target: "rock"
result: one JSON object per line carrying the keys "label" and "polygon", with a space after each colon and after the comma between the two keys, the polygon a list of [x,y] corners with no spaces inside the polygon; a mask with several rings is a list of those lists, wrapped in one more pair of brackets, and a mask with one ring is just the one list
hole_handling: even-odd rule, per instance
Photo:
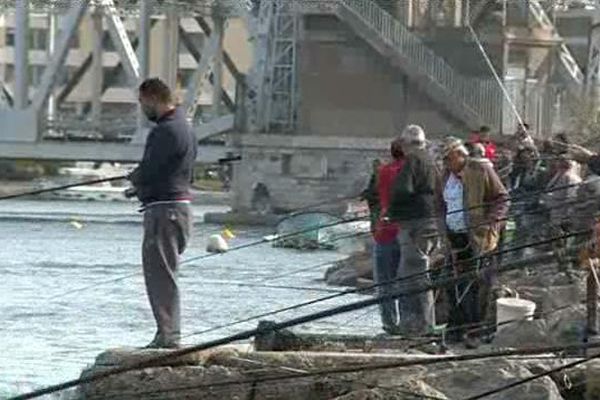
{"label": "rock", "polygon": [[[445,394],[450,399],[463,399],[495,389],[516,381],[532,376],[531,372],[517,361],[502,359],[494,359],[487,361],[477,361],[466,363],[451,363],[444,368],[437,368],[429,372],[421,378],[425,383]],[[498,393],[486,398],[493,400],[563,400],[555,383],[547,376]]]}
{"label": "rock", "polygon": [[[134,365],[152,359],[165,356],[172,352],[171,350],[151,349],[123,348],[117,348],[105,351],[101,353],[96,357],[95,364],[96,367],[108,367]],[[195,352],[173,359],[169,358],[156,363],[156,366],[170,366],[193,365],[200,365],[210,353],[208,352]]]}
{"label": "rock", "polygon": [[548,328],[552,336],[555,343],[560,344],[568,344],[581,343],[583,340],[586,327],[586,319],[587,313],[585,305],[578,304],[568,308],[548,314],[547,318],[548,322]]}
{"label": "rock", "polygon": [[549,346],[554,344],[554,340],[549,331],[547,322],[544,320],[534,320],[532,321],[522,321],[509,324],[499,327],[493,341],[494,346],[506,348],[512,348],[532,346]]}
{"label": "rock", "polygon": [[372,279],[373,267],[371,254],[367,252],[362,252],[354,254],[343,260],[337,262],[325,272],[325,280],[329,285],[336,286],[347,286],[356,287],[358,278],[367,279]]}

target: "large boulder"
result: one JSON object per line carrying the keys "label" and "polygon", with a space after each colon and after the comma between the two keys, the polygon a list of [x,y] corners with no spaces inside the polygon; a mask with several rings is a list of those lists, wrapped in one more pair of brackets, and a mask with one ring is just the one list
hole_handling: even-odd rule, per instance
{"label": "large boulder", "polygon": [[[437,368],[433,370],[429,370],[427,374],[421,378],[425,383],[445,394],[450,399],[462,399],[493,390],[522,379],[530,377],[534,375],[516,360],[498,359],[491,360],[470,362],[466,363],[453,363],[445,368]],[[489,400],[563,400],[555,383],[548,377],[544,377],[489,396]]]}
{"label": "large boulder", "polygon": [[359,278],[362,279],[372,279],[373,269],[373,262],[372,255],[368,252],[362,252],[351,255],[347,258],[337,262],[325,271],[325,280],[328,285],[335,286],[349,286],[353,287],[357,286]]}

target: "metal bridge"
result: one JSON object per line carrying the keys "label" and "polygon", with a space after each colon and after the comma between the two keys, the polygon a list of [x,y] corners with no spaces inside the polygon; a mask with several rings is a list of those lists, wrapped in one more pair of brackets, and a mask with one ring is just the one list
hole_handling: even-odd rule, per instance
{"label": "metal bridge", "polygon": [[[63,160],[136,161],[141,158],[145,136],[150,127],[135,105],[135,87],[150,74],[151,53],[158,43],[151,42],[151,30],[158,20],[163,24],[161,75],[172,87],[176,86],[181,71],[178,67],[181,46],[193,59],[194,65],[185,84],[183,105],[196,131],[200,145],[198,161],[213,162],[230,151],[221,135],[233,130],[239,95],[243,77],[223,45],[225,26],[229,18],[248,18],[251,6],[243,0],[166,1],[97,0],[57,1],[14,0],[0,4],[0,19],[14,18],[13,48],[14,82],[3,82],[0,74],[0,158],[26,158]],[[37,81],[33,86],[31,71],[33,54],[30,48],[33,15],[47,17],[47,39],[42,54],[46,59]],[[119,80],[130,98],[129,103],[107,110],[101,99]],[[73,57],[73,43],[79,40],[84,20],[91,26],[91,50],[77,49],[80,57]],[[85,78],[91,87],[88,100],[67,106],[69,99]],[[182,18],[191,19],[201,31],[201,40],[196,40],[182,26]],[[119,60],[107,70],[105,48],[110,43]],[[223,81],[225,71],[235,80],[233,92],[225,90]],[[126,29],[126,18],[134,16],[137,27]],[[202,103],[199,99],[208,97],[202,90],[211,87],[210,101]],[[79,63],[66,65],[69,58],[79,58]],[[115,113],[118,108],[126,109],[124,113]],[[4,44],[5,58],[9,52]],[[5,40],[0,39],[0,51]]]}

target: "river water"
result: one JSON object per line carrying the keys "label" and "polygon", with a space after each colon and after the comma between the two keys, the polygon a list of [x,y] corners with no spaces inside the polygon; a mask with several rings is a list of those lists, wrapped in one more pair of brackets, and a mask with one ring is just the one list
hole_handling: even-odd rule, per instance
{"label": "river water", "polygon": [[[154,335],[154,323],[145,294],[140,264],[141,216],[132,203],[112,203],[24,201],[0,201],[0,230],[3,240],[0,246],[0,322],[0,398],[78,377],[83,367],[91,363],[99,352],[111,347],[144,346]],[[306,268],[344,257],[341,253],[329,251],[305,252],[273,248],[268,243],[184,264],[180,271],[184,344],[193,344],[254,327],[255,321],[200,335],[190,335],[196,332],[253,315],[328,295],[308,288],[327,288],[320,280],[326,267]],[[298,328],[304,331],[370,333],[379,332],[376,312],[372,308],[315,322]],[[194,236],[183,259],[203,255],[208,235],[220,232],[224,227],[201,223],[204,212],[225,210],[221,207],[194,207],[196,221]],[[258,241],[265,235],[273,233],[271,229],[232,227],[237,237],[230,242],[231,247]],[[356,300],[361,296],[346,296],[269,318],[279,320]],[[258,282],[262,284],[303,287],[303,290],[241,286],[232,281]],[[301,269],[305,271],[286,276],[281,276]],[[90,286],[86,291],[68,292]],[[135,276],[114,281],[131,273]]]}

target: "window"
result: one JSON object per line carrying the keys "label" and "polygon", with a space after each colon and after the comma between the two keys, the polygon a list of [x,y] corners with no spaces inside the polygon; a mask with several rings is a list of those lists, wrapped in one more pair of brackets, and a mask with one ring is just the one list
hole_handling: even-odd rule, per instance
{"label": "window", "polygon": [[281,161],[281,174],[285,176],[287,176],[291,175],[291,170],[292,154],[282,154]]}
{"label": "window", "polygon": [[8,47],[14,47],[15,43],[15,33],[14,28],[7,28],[6,31],[6,37],[5,35],[6,45]]}
{"label": "window", "polygon": [[35,87],[39,85],[44,71],[44,66],[32,65],[29,68],[29,78],[31,86]]}
{"label": "window", "polygon": [[31,29],[29,37],[29,46],[30,50],[46,50],[48,43],[48,31],[45,29]]}
{"label": "window", "polygon": [[14,65],[10,64],[7,64],[5,68],[5,76],[4,78],[5,82],[14,82],[15,76],[15,72]]}

